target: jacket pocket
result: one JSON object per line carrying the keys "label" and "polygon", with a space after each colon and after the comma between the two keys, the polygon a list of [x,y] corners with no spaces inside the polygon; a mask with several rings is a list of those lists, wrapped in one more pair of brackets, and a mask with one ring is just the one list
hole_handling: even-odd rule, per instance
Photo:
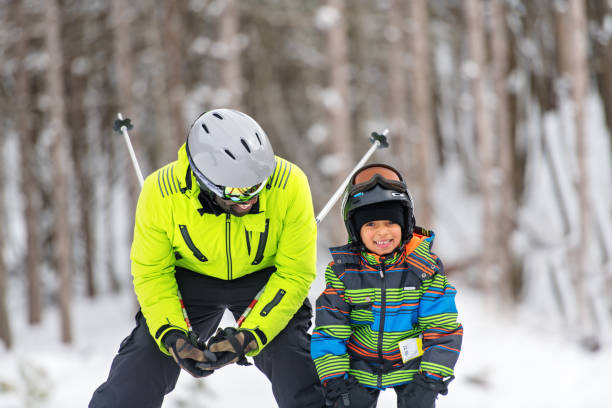
{"label": "jacket pocket", "polygon": [[265,247],[267,242],[269,230],[269,225],[270,219],[266,217],[265,224],[265,228],[264,232],[260,233],[260,236],[257,251],[254,259],[251,265],[257,265],[263,260]]}
{"label": "jacket pocket", "polygon": [[279,289],[274,298],[266,305],[265,306],[260,313],[261,316],[267,316],[274,307],[280,303],[286,292],[284,289]]}
{"label": "jacket pocket", "polygon": [[207,259],[202,253],[195,245],[192,240],[187,229],[187,225],[179,225],[180,231],[183,238],[186,244],[196,258],[197,259],[202,262],[206,262],[208,260]]}
{"label": "jacket pocket", "polygon": [[369,301],[369,302],[350,303],[351,308],[350,315],[350,320],[351,324],[363,324],[371,325],[374,321],[374,316],[372,310],[373,302]]}

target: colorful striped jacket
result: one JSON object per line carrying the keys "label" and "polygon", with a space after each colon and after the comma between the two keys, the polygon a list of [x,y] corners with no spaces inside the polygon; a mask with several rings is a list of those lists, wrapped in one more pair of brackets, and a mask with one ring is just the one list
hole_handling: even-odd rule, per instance
{"label": "colorful striped jacket", "polygon": [[[457,311],[454,298],[457,290],[447,281],[440,259],[430,251],[434,237],[433,232],[416,227],[412,239],[399,251],[386,258],[369,253],[355,252],[354,247],[347,245],[330,249],[333,260],[325,270],[326,288],[317,300],[316,315],[316,326],[312,334],[311,353],[321,382],[350,373],[363,385],[379,389],[400,385],[411,381],[415,373],[422,371],[436,379],[452,376],[454,367],[460,352],[463,328],[457,321]],[[422,343],[423,354],[403,363],[398,344],[404,340],[422,338],[410,341]]]}

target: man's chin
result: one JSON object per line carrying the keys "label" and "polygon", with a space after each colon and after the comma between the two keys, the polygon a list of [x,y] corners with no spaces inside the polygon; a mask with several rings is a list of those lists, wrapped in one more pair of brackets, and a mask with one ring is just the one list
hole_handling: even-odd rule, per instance
{"label": "man's chin", "polygon": [[254,203],[254,202],[246,206],[241,205],[239,204],[235,204],[231,205],[229,210],[232,215],[239,217],[243,216],[247,214],[252,210]]}
{"label": "man's chin", "polygon": [[241,217],[248,214],[250,212],[257,201],[257,198],[254,198],[251,203],[247,206],[245,206],[238,204],[231,203],[231,204],[224,200],[222,200],[215,196],[215,201],[223,211],[231,214],[237,217]]}
{"label": "man's chin", "polygon": [[232,206],[229,211],[231,214],[237,217],[241,217],[248,214],[251,211],[252,207],[252,206],[249,208],[245,210],[243,209],[239,209],[235,206]]}

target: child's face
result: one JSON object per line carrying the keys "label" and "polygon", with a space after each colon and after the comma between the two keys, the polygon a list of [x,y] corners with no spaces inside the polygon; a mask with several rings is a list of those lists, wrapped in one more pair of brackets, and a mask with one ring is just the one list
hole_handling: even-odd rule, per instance
{"label": "child's face", "polygon": [[361,240],[369,251],[379,255],[385,255],[394,251],[401,244],[401,228],[399,224],[388,220],[374,220],[366,223],[362,225],[360,233]]}

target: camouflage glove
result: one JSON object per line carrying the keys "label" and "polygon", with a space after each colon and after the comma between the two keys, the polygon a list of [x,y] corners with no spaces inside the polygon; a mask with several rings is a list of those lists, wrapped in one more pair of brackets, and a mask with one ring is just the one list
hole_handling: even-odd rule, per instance
{"label": "camouflage glove", "polygon": [[245,356],[245,354],[258,348],[254,335],[250,331],[237,329],[232,327],[222,329],[218,329],[217,333],[208,341],[208,349],[216,355],[216,361],[198,363],[196,367],[206,370],[210,370],[217,369],[229,364],[236,363],[240,365],[250,365]]}
{"label": "camouflage glove", "polygon": [[213,370],[203,370],[197,367],[197,363],[210,363],[216,360],[216,355],[208,350],[199,348],[191,343],[185,333],[179,330],[170,330],[164,337],[162,341],[176,362],[181,368],[189,373],[194,377],[204,377],[212,374]]}

